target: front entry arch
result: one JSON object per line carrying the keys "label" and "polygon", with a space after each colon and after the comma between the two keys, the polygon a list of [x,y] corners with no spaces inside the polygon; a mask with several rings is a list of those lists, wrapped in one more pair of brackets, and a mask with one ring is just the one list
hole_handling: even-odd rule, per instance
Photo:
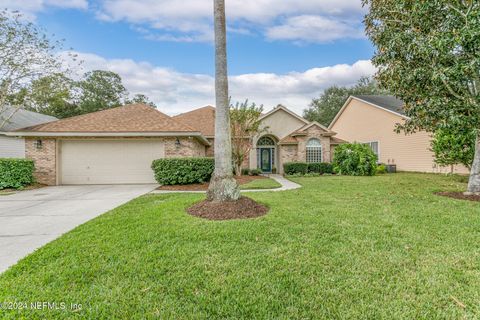
{"label": "front entry arch", "polygon": [[275,167],[276,163],[276,144],[273,138],[269,136],[262,136],[257,142],[257,168],[261,170],[264,173],[271,173]]}

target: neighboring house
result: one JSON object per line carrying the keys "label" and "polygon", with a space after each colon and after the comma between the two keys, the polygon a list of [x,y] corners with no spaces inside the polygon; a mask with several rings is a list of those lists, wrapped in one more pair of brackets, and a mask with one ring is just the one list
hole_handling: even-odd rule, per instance
{"label": "neighboring house", "polygon": [[37,125],[57,120],[57,118],[21,109],[17,109],[12,107],[7,107],[0,115],[0,127],[5,121],[5,125],[0,128],[0,158],[25,158],[25,141],[23,138],[7,136],[7,132],[16,130],[24,127]]}
{"label": "neighboring house", "polygon": [[[404,102],[392,96],[372,95],[365,95],[361,96],[352,96],[347,100],[328,128],[338,133],[338,137],[348,141],[369,144],[378,156],[381,163],[396,165],[398,171],[435,172],[450,172],[450,167],[441,167],[434,162],[434,155],[431,149],[431,135],[426,132],[419,132],[412,134],[398,133],[394,131],[396,124],[401,123],[408,119],[403,110]],[[468,169],[462,166],[455,166],[454,171],[458,173],[468,173]]]}
{"label": "neighboring house", "polygon": [[[48,185],[71,184],[102,184],[151,183],[155,182],[151,166],[153,160],[161,158],[213,156],[215,108],[208,106],[172,118],[149,106],[141,104],[134,104],[28,127],[7,133],[8,137],[20,137],[25,140],[26,157],[35,160],[37,181]],[[275,166],[282,173],[283,163],[294,161],[321,162],[330,162],[334,146],[345,141],[334,138],[335,133],[315,122],[311,123],[281,105],[261,117],[265,125],[269,129],[263,136],[251,138],[254,145],[247,165],[251,168],[260,168],[265,172],[271,172]]]}
{"label": "neighboring house", "polygon": [[[261,169],[264,173],[271,173],[275,167],[279,173],[283,173],[283,164],[287,162],[331,162],[334,146],[346,142],[334,137],[336,133],[316,122],[310,122],[281,105],[260,117],[267,131],[259,137],[252,137],[253,148],[245,163],[245,167]],[[178,115],[174,118],[199,131],[211,142],[211,146],[207,150],[207,155],[213,155],[215,108],[209,106]]]}

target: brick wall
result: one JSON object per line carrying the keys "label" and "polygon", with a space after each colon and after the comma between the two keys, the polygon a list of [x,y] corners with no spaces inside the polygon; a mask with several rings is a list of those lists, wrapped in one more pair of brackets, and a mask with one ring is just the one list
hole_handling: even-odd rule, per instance
{"label": "brick wall", "polygon": [[[56,171],[57,166],[56,161],[56,139],[25,138],[25,150],[26,158],[34,160],[35,166],[35,171],[34,175],[38,183],[49,185],[56,185]],[[41,147],[37,146],[37,141],[41,141]]]}

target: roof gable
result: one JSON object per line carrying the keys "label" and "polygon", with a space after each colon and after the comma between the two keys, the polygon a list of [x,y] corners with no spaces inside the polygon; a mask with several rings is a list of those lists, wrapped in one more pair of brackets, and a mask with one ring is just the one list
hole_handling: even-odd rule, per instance
{"label": "roof gable", "polygon": [[260,119],[262,120],[268,117],[277,112],[282,111],[286,112],[286,113],[295,118],[305,123],[305,124],[309,124],[309,121],[300,116],[289,109],[282,105],[279,105],[267,113],[261,116]]}
{"label": "roof gable", "polygon": [[193,110],[189,112],[183,113],[173,117],[173,119],[177,120],[191,127],[200,132],[207,137],[213,137],[215,134],[215,108],[212,106],[206,106],[201,108]]}
{"label": "roof gable", "polygon": [[328,127],[330,130],[334,126],[345,110],[350,104],[350,102],[354,99],[374,107],[381,110],[394,114],[402,118],[408,118],[403,111],[403,101],[392,96],[370,95],[365,95],[363,96],[350,96],[337,114]]}
{"label": "roof gable", "polygon": [[85,132],[90,133],[131,132],[196,132],[196,130],[170,117],[151,107],[144,104],[133,104],[105,110],[63,119],[48,123],[16,130],[24,132]]}

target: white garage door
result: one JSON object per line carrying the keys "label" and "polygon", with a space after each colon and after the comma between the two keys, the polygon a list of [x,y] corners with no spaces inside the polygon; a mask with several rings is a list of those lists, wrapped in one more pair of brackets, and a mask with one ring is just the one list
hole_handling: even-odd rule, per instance
{"label": "white garage door", "polygon": [[132,184],[155,183],[154,176],[151,166],[152,160],[164,158],[164,146],[163,142],[156,140],[107,140],[103,141],[87,140],[67,140],[62,142],[60,150],[60,164],[61,184]]}

